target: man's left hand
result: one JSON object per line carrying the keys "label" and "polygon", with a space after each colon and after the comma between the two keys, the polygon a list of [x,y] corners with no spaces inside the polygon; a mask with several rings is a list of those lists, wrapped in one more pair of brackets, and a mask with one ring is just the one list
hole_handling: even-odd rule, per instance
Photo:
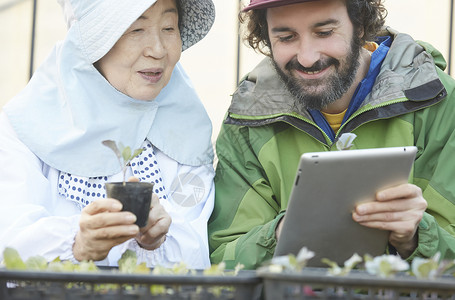
{"label": "man's left hand", "polygon": [[423,198],[421,189],[415,185],[411,184],[404,184],[389,188],[379,191],[376,195],[376,201],[373,201],[357,205],[352,215],[353,220],[364,226],[374,228],[390,231],[389,242],[398,252],[402,258],[406,258],[410,256],[417,247],[418,241],[417,230],[420,222],[427,207],[427,201]]}

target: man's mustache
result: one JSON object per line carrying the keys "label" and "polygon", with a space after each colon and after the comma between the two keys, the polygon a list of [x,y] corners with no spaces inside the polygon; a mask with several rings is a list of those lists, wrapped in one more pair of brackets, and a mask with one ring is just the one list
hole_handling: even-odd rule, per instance
{"label": "man's mustache", "polygon": [[285,69],[289,71],[295,70],[303,72],[317,72],[329,67],[333,65],[337,68],[340,64],[338,60],[332,57],[329,58],[324,60],[319,60],[312,65],[311,67],[307,68],[302,66],[298,61],[296,57],[295,57],[285,65]]}

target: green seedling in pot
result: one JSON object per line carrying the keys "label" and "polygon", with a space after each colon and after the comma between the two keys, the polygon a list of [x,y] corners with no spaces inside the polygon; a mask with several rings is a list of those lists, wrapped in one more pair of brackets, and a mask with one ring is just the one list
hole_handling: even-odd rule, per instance
{"label": "green seedling in pot", "polygon": [[140,154],[144,150],[143,148],[135,149],[134,151],[128,146],[125,147],[120,141],[117,145],[117,143],[111,140],[103,140],[102,144],[111,149],[115,154],[117,158],[122,169],[123,175],[123,183],[125,186],[126,178],[126,170],[129,163],[133,158]]}

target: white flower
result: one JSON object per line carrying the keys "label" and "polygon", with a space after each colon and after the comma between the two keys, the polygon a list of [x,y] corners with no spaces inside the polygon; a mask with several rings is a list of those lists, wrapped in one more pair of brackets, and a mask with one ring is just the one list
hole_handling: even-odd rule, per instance
{"label": "white flower", "polygon": [[294,267],[291,262],[291,259],[292,255],[285,255],[281,256],[273,257],[271,261],[271,265],[274,266],[279,266],[283,269],[294,269]]}
{"label": "white flower", "polygon": [[269,271],[274,272],[281,272],[285,270],[296,271],[301,271],[306,265],[308,260],[314,257],[314,252],[308,250],[307,248],[303,247],[299,252],[297,256],[293,254],[286,255],[282,256],[273,257],[270,262]]}
{"label": "white flower", "polygon": [[354,253],[352,257],[345,261],[344,264],[345,268],[347,268],[351,269],[355,267],[358,263],[362,262],[362,258],[356,253]]}
{"label": "white flower", "polygon": [[367,272],[374,275],[378,275],[381,277],[391,277],[396,273],[400,271],[405,271],[409,269],[409,264],[398,256],[392,255],[381,255],[383,256],[378,256],[371,260],[365,262],[365,267]]}
{"label": "white flower", "polygon": [[284,270],[283,266],[279,265],[275,265],[273,264],[268,266],[268,271],[272,273],[282,273]]}
{"label": "white flower", "polygon": [[437,273],[438,263],[432,259],[428,259],[417,257],[413,259],[411,266],[412,273],[418,278],[421,278],[432,279],[436,278]]}
{"label": "white flower", "polygon": [[348,150],[352,147],[354,139],[357,137],[355,134],[351,133],[345,133],[341,135],[336,143],[336,146],[338,150]]}
{"label": "white flower", "polygon": [[330,260],[325,258],[321,261],[329,265],[328,274],[328,275],[335,276],[344,276],[350,273],[350,272],[358,263],[362,262],[362,258],[356,253],[349,258],[349,259],[344,262],[344,267],[342,268],[338,266],[336,262]]}
{"label": "white flower", "polygon": [[418,257],[413,259],[411,266],[412,273],[417,277],[420,278],[430,279],[434,279],[443,275],[444,273],[455,265],[455,261],[446,260],[440,261],[441,253],[437,252],[432,258],[426,258],[428,259]]}
{"label": "white flower", "polygon": [[303,247],[299,252],[296,258],[298,263],[306,265],[307,261],[314,257],[315,253],[314,252],[309,250],[305,247]]}
{"label": "white flower", "polygon": [[346,275],[345,270],[341,268],[337,265],[333,265],[327,270],[327,274],[333,276],[342,276]]}

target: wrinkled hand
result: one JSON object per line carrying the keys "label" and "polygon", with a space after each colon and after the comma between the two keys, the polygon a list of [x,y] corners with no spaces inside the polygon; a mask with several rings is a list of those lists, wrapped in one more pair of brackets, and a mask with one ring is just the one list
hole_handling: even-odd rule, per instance
{"label": "wrinkled hand", "polygon": [[123,205],[116,199],[107,198],[94,201],[85,207],[82,211],[79,224],[80,229],[76,236],[73,246],[73,254],[76,259],[80,261],[87,260],[92,260],[97,261],[106,258],[111,248],[124,242],[136,236],[139,231],[139,227],[134,224],[136,220],[136,216],[132,212],[121,211]]}
{"label": "wrinkled hand", "polygon": [[419,224],[427,207],[427,203],[423,196],[420,188],[412,184],[404,184],[379,191],[376,195],[376,201],[358,204],[351,216],[355,221],[364,226],[390,231],[389,242],[397,250],[401,257],[406,258],[416,249],[418,241],[417,230]]}
{"label": "wrinkled hand", "polygon": [[149,216],[148,221],[146,226],[141,228],[139,233],[136,237],[138,244],[143,248],[149,250],[154,250],[160,247],[164,242],[171,223],[171,218],[164,208],[160,203],[157,195],[153,193],[151,204]]}

